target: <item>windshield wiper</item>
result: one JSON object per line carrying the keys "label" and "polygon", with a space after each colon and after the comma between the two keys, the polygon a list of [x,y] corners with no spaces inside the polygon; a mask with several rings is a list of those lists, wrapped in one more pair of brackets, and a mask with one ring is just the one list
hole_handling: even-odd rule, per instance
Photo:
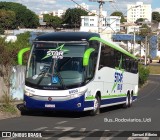
{"label": "windshield wiper", "polygon": [[[41,75],[42,73],[42,75],[38,81],[37,84],[38,86],[40,84],[46,74],[52,77],[57,76],[60,80],[60,85],[61,85],[63,89],[67,89],[64,83],[63,78],[62,78],[60,73],[58,71],[55,65],[55,61],[53,65],[53,60],[52,62],[48,68],[47,71],[43,71],[39,74],[37,75]],[[55,71],[53,70],[52,69],[53,73],[51,73],[53,74],[49,73],[49,71],[52,65],[53,69],[56,69],[54,70],[57,72],[53,72]]]}
{"label": "windshield wiper", "polygon": [[46,74],[52,75],[49,73],[49,71],[51,67],[51,63],[50,65],[46,71],[42,71],[42,72],[38,74],[38,76],[42,74],[42,75],[38,81],[37,84],[38,86],[40,84]]}

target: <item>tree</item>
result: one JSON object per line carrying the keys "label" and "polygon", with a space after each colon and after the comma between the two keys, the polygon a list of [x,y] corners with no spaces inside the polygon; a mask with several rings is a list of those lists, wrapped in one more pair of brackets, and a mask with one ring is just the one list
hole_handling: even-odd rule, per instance
{"label": "tree", "polygon": [[44,17],[44,21],[46,22],[47,26],[54,27],[52,28],[56,29],[61,26],[62,20],[62,19],[57,16],[53,16],[48,14],[45,14]]}
{"label": "tree", "polygon": [[9,10],[14,12],[16,17],[15,28],[20,27],[32,28],[36,28],[39,24],[39,20],[37,15],[33,12],[30,10],[26,8],[27,7],[23,5],[18,3],[10,2],[0,2],[0,9],[2,9],[7,11]]}
{"label": "tree", "polygon": [[0,76],[1,78],[2,76],[3,82],[6,88],[2,90],[3,94],[2,92],[3,97],[2,95],[2,100],[4,104],[9,105],[11,100],[10,89],[11,85],[11,81],[10,79],[12,72],[12,65],[14,62],[13,58],[12,60],[14,54],[13,53],[13,48],[11,51],[11,48],[7,47],[7,43],[6,43],[4,38],[2,38],[4,39],[0,38],[0,57],[1,55],[0,60]]}
{"label": "tree", "polygon": [[147,24],[143,24],[140,28],[140,33],[139,34],[144,37],[149,35],[151,33],[151,29]]}
{"label": "tree", "polygon": [[152,20],[155,21],[160,22],[160,13],[158,12],[152,12]]}
{"label": "tree", "polygon": [[5,32],[4,31],[4,30],[13,29],[15,28],[16,16],[14,12],[13,11],[9,11],[8,9],[8,11],[4,10],[0,10],[0,28],[2,29],[1,33]]}
{"label": "tree", "polygon": [[144,18],[141,18],[137,19],[135,23],[144,22],[146,20]]}
{"label": "tree", "polygon": [[115,11],[117,12],[113,12],[110,16],[120,16],[121,18],[120,22],[122,22],[120,23],[126,22],[126,18],[125,20],[123,13],[119,11]]}
{"label": "tree", "polygon": [[[2,89],[2,94],[0,89],[0,93],[2,96],[2,98],[0,98],[0,102],[3,102],[4,108],[9,108],[13,110],[11,111],[15,111],[12,109],[14,109],[11,103],[12,103],[13,99],[11,90],[14,88],[12,83],[11,80],[13,72],[13,66],[17,65],[17,55],[20,49],[24,48],[25,47],[31,47],[31,44],[29,42],[30,33],[28,32],[25,33],[17,35],[17,41],[15,42],[7,42],[6,43],[5,38],[0,38],[0,72],[0,78],[4,79],[3,80],[3,84],[2,84],[5,88]],[[25,60],[27,60],[26,58]]]}
{"label": "tree", "polygon": [[71,8],[67,9],[65,15],[63,17],[65,25],[66,24],[68,24],[72,27],[78,28],[77,27],[79,28],[81,24],[81,16],[87,16],[88,14],[88,12],[84,10],[79,8],[77,8],[69,9]]}

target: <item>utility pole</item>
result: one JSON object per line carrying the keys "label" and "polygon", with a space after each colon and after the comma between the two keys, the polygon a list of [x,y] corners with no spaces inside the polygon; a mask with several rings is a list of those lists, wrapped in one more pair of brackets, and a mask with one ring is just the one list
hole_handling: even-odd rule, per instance
{"label": "utility pole", "polygon": [[148,47],[148,40],[146,35],[145,40],[145,67],[147,64],[147,59]]}
{"label": "utility pole", "polygon": [[98,33],[101,33],[102,31],[102,27],[103,17],[102,13],[103,9],[103,4],[105,4],[105,2],[114,2],[114,0],[88,0],[91,2],[98,2],[99,4],[99,10],[98,23]]}
{"label": "utility pole", "polygon": [[135,53],[135,41],[136,37],[135,32],[135,28],[134,26],[134,31],[133,36],[134,34],[133,43],[133,56]]}
{"label": "utility pole", "polygon": [[102,13],[103,9],[103,4],[106,3],[102,0],[100,0],[98,1],[99,5],[99,12],[98,25],[98,33],[101,33],[102,31],[102,27],[103,17]]}

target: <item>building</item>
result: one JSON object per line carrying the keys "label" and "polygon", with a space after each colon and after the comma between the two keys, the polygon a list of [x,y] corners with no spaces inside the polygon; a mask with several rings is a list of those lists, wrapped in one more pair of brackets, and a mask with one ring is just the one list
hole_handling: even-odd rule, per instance
{"label": "building", "polygon": [[63,14],[64,16],[65,12],[65,11],[60,9],[56,11],[55,11],[52,12],[53,17],[54,16],[62,17]]}
{"label": "building", "polygon": [[[106,17],[102,19],[102,32],[115,33],[116,33],[120,31],[120,21],[121,17],[117,16],[108,16],[110,17]],[[81,31],[85,31],[98,32],[98,16],[81,16],[81,25],[80,29]]]}
{"label": "building", "polygon": [[89,8],[89,6],[87,4],[83,3],[79,4],[81,5],[75,5],[75,8],[79,8],[84,10],[88,10]]}
{"label": "building", "polygon": [[138,32],[139,34],[140,30],[140,26],[136,25],[131,25],[133,26],[128,26],[127,29],[127,34],[133,33],[137,33]]}
{"label": "building", "polygon": [[[114,34],[112,37],[113,41],[116,42],[120,42],[120,43],[122,42],[126,44],[127,44],[127,48],[123,48],[125,49],[131,52],[131,51],[134,52],[134,55],[138,55],[143,56],[145,55],[146,45],[144,44],[145,38],[141,36],[137,35],[135,36],[132,34]],[[155,35],[154,35],[150,37],[148,44],[148,49],[147,56],[149,55],[153,58],[154,58],[159,55],[159,52],[157,48],[158,43],[157,41],[158,37]],[[138,42],[141,42],[141,44],[138,44]],[[135,39],[135,44],[134,41],[134,37]]]}
{"label": "building", "polygon": [[48,14],[54,16],[63,17],[61,16],[65,14],[65,10],[59,10],[50,12],[46,11],[42,12],[41,13],[39,16],[38,14],[40,26],[43,27],[41,26],[46,26],[46,22],[44,22],[44,17],[43,16],[44,14]]}
{"label": "building", "polygon": [[[138,32],[139,30],[139,26],[136,25],[138,24],[125,22],[123,23],[121,23],[120,28],[120,32],[123,34],[127,34],[132,32],[133,34],[134,31]],[[137,28],[138,28],[138,29],[137,30]]]}
{"label": "building", "polygon": [[[90,16],[96,16],[97,15],[98,16],[99,15],[99,11],[95,10],[91,10],[88,14]],[[102,11],[102,16],[105,17],[107,16],[107,11]]]}
{"label": "building", "polygon": [[39,15],[48,14],[50,13],[47,11],[43,11],[39,13],[41,14]]}
{"label": "building", "polygon": [[128,23],[132,22],[132,23],[136,21],[137,19],[142,18],[148,20],[150,22],[151,22],[152,16],[151,17],[152,11],[151,4],[143,4],[143,2],[136,2],[136,4],[128,4],[127,7],[127,22],[130,22]]}
{"label": "building", "polygon": [[39,16],[39,22],[40,26],[46,26],[46,22],[44,22],[43,18],[43,14],[42,14],[40,15]]}

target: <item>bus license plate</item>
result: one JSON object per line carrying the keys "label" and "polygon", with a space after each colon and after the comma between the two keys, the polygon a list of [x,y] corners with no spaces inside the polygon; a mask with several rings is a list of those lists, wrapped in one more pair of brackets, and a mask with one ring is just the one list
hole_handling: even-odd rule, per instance
{"label": "bus license plate", "polygon": [[48,108],[55,108],[55,104],[45,104],[45,107]]}

